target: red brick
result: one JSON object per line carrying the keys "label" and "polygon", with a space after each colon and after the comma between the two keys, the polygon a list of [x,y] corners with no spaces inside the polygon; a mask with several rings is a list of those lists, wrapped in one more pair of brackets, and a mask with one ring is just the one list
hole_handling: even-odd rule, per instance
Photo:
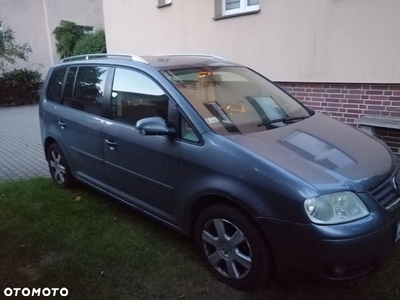
{"label": "red brick", "polygon": [[388,96],[387,96],[371,95],[370,98],[372,100],[388,100]]}
{"label": "red brick", "polygon": [[324,111],[333,112],[338,112],[338,108],[330,107],[328,107],[324,109]]}
{"label": "red brick", "polygon": [[371,91],[366,91],[366,94],[369,95],[383,95],[383,91],[375,91],[369,90]]}
{"label": "red brick", "polygon": [[330,94],[335,93],[340,93],[340,89],[327,89],[326,92],[328,93],[332,93]]}
{"label": "red brick", "polygon": [[400,106],[390,106],[386,107],[386,109],[387,111],[400,112]]}
{"label": "red brick", "polygon": [[381,115],[381,111],[370,110],[366,109],[368,110],[364,110],[364,114],[367,115]]}
{"label": "red brick", "polygon": [[362,110],[356,109],[349,109],[348,108],[347,113],[362,114],[364,112]]}
{"label": "red brick", "polygon": [[348,101],[347,99],[348,103],[352,103],[357,104],[355,103],[360,104],[364,104],[365,102],[364,100],[358,99],[348,99]]}
{"label": "red brick", "polygon": [[336,103],[341,102],[341,99],[335,98],[326,98],[325,101],[328,102],[335,102]]}
{"label": "red brick", "polygon": [[356,94],[360,95],[365,94],[365,91],[363,90],[349,90],[349,94]]}
{"label": "red brick", "polygon": [[314,97],[310,99],[312,100],[310,101],[320,102],[324,102],[325,99],[321,97]]}
{"label": "red brick", "polygon": [[371,85],[371,90],[387,90],[390,88],[386,85]]}
{"label": "red brick", "polygon": [[323,95],[322,93],[310,93],[309,96],[312,97],[321,97],[322,99]]}
{"label": "red brick", "polygon": [[342,115],[347,118],[355,118],[353,119],[359,118],[359,114],[356,114],[346,113]]}
{"label": "red brick", "polygon": [[388,97],[388,100],[395,101],[400,101],[400,97],[392,96],[394,97]]}
{"label": "red brick", "polygon": [[373,105],[368,105],[368,109],[375,110],[385,110],[385,107],[381,106],[377,105],[379,106]]}
{"label": "red brick", "polygon": [[382,101],[378,101],[369,100],[365,101],[365,104],[377,105],[381,105],[382,103]]}
{"label": "red brick", "polygon": [[391,85],[393,86],[389,86],[389,90],[400,90],[400,85]]}
{"label": "red brick", "polygon": [[343,104],[342,107],[345,108],[359,108],[359,105],[355,104]]}
{"label": "red brick", "polygon": [[361,99],[361,95],[353,95],[347,94],[349,95],[345,95],[345,98],[350,99]]}
{"label": "red brick", "polygon": [[330,96],[332,98],[345,98],[345,95],[341,94],[331,93]]}

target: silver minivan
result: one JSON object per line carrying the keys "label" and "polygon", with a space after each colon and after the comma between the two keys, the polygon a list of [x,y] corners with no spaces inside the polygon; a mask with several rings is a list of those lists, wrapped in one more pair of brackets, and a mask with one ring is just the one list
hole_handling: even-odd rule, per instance
{"label": "silver minivan", "polygon": [[400,183],[399,160],[386,145],[354,128],[309,109],[260,74],[246,67],[216,56],[202,55],[179,55],[145,56],[106,54],[96,54],[67,58],[51,68],[43,86],[39,109],[42,141],[52,177],[58,185],[65,187],[79,181],[104,193],[194,239],[197,248],[208,269],[220,280],[236,288],[249,289],[265,283],[275,274],[282,276],[308,276],[336,282],[345,282],[363,277],[381,266],[400,239]]}

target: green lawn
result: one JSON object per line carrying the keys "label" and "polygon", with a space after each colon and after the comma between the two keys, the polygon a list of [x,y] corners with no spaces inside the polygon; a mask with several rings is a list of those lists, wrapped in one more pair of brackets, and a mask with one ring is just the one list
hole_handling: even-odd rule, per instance
{"label": "green lawn", "polygon": [[400,299],[400,247],[397,247],[386,266],[379,272],[355,284],[344,286],[328,286],[310,282],[301,284],[274,282],[252,293],[237,291],[215,280],[202,264],[190,240],[126,207],[96,192],[81,186],[68,190],[60,189],[48,179],[33,179],[26,181],[0,184],[0,299],[6,287],[57,288],[66,287],[69,291],[68,299],[325,299]]}

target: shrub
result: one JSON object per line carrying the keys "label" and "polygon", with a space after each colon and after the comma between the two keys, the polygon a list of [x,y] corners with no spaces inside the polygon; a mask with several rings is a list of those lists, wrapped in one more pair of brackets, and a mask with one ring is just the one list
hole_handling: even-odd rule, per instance
{"label": "shrub", "polygon": [[26,69],[15,69],[11,71],[4,72],[0,78],[0,106],[11,106],[18,105],[31,104],[36,103],[39,99],[39,88],[41,81],[41,74],[37,71],[30,70]]}
{"label": "shrub", "polygon": [[96,53],[105,53],[107,52],[106,48],[106,44],[105,33],[103,29],[98,29],[100,30],[96,30],[94,33],[88,34],[86,35],[77,42],[73,53],[75,55],[87,54]]}
{"label": "shrub", "polygon": [[84,37],[84,33],[83,29],[74,22],[62,20],[59,25],[54,29],[53,33],[56,39],[56,50],[59,55],[63,58],[67,57],[72,55],[77,42]]}

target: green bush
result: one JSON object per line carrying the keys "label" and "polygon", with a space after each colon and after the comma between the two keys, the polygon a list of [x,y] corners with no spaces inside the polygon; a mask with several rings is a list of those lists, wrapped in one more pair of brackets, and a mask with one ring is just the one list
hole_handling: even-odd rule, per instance
{"label": "green bush", "polygon": [[41,83],[41,74],[37,71],[30,70],[26,69],[15,69],[11,71],[4,72],[0,78],[0,106],[13,106],[18,105],[31,104],[36,103],[39,99],[39,87]]}
{"label": "green bush", "polygon": [[106,47],[106,43],[105,34],[104,30],[100,29],[98,31],[97,29],[94,33],[88,34],[86,35],[77,42],[75,46],[73,54],[76,55],[88,54],[99,53],[105,53],[107,52]]}
{"label": "green bush", "polygon": [[59,25],[54,29],[53,33],[56,39],[56,49],[58,54],[63,58],[67,57],[72,55],[77,42],[84,37],[84,33],[83,29],[74,22],[62,20]]}

